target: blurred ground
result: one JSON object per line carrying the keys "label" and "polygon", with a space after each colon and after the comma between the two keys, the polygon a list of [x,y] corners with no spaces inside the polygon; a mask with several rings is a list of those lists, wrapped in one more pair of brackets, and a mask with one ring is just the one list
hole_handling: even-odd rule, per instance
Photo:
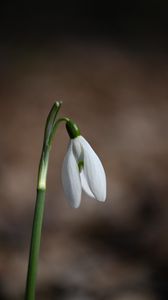
{"label": "blurred ground", "polygon": [[134,51],[118,47],[112,43],[67,41],[34,48],[21,48],[1,46],[1,67],[0,74],[1,78],[0,97],[1,105],[0,116],[1,138],[0,157],[1,163],[0,180],[0,299],[23,299],[32,219],[36,193],[35,186],[45,120],[53,101],[58,99],[64,101],[59,115],[72,117],[79,125],[82,133],[89,141],[103,161],[108,181],[108,195],[106,204],[98,203],[84,196],[80,208],[76,210],[69,208],[63,193],[60,177],[61,167],[68,140],[63,124],[59,129],[52,151],[49,169],[48,185],[38,278],[38,299],[101,300],[111,299],[118,300],[145,300],[168,299],[168,243],[167,239],[168,225],[167,215],[168,211],[168,187],[167,183],[168,175],[168,60],[165,54],[148,51]]}

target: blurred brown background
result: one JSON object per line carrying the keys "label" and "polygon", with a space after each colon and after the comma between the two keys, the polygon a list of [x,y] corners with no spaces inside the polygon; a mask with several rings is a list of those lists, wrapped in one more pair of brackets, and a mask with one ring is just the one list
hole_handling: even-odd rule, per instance
{"label": "blurred brown background", "polygon": [[36,178],[46,116],[55,99],[64,101],[59,116],[68,116],[75,120],[80,127],[82,134],[91,144],[101,158],[106,171],[108,184],[108,199],[103,205],[83,195],[80,209],[75,210],[69,207],[64,196],[60,178],[62,162],[67,149],[68,137],[62,124],[59,129],[52,150],[49,169],[48,184],[38,277],[37,299],[84,300],[147,300],[168,299],[168,236],[168,204],[167,200],[168,190],[168,88],[167,5],[162,1],[143,1],[139,4],[119,2],[112,4],[111,8],[101,4],[92,5],[88,2],[68,5],[64,3],[51,7],[45,5],[5,4],[1,7],[0,77],[0,118],[1,138],[0,157],[1,163],[0,180],[0,300],[16,300],[23,299],[26,276],[28,253],[36,191]]}

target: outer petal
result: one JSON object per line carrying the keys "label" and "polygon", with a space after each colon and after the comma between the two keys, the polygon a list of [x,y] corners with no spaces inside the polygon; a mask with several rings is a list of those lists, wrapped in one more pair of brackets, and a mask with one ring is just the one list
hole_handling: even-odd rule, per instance
{"label": "outer petal", "polygon": [[85,176],[83,171],[81,171],[80,176],[82,187],[82,188],[86,194],[90,197],[95,198],[95,197],[91,191],[88,184]]}
{"label": "outer petal", "polygon": [[75,208],[79,207],[81,199],[81,189],[82,191],[80,177],[77,163],[73,154],[72,148],[73,144],[71,140],[68,150],[68,151],[64,159],[62,170],[62,182],[63,186],[66,196],[69,201],[70,205]]}
{"label": "outer petal", "polygon": [[104,169],[100,160],[92,148],[86,140],[81,136],[80,137],[80,142],[83,149],[84,157],[84,173],[88,184],[90,189],[97,200],[104,202],[106,198],[106,177]]}
{"label": "outer petal", "polygon": [[77,161],[82,160],[82,148],[80,142],[80,136],[77,137],[72,140],[72,149],[75,157]]}

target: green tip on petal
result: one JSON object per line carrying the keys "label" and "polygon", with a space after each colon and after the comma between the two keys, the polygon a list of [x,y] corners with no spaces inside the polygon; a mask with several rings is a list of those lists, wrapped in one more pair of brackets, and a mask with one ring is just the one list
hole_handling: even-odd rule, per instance
{"label": "green tip on petal", "polygon": [[84,167],[84,161],[80,160],[78,163],[79,172],[81,172]]}
{"label": "green tip on petal", "polygon": [[80,136],[80,131],[78,127],[72,120],[68,120],[66,123],[66,128],[70,138],[73,139],[79,136]]}

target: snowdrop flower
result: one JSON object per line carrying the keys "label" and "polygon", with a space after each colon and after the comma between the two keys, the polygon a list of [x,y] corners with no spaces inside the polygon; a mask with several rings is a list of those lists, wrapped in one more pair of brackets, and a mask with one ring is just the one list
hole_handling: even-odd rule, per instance
{"label": "snowdrop flower", "polygon": [[66,124],[67,131],[70,137],[70,141],[66,155],[64,159],[62,170],[62,182],[63,186],[66,196],[69,201],[70,205],[75,208],[79,207],[81,199],[82,190],[89,196],[94,198],[99,201],[104,202],[106,198],[106,177],[104,169],[100,160],[92,148],[86,140],[80,134],[78,127],[73,122],[69,120]]}

